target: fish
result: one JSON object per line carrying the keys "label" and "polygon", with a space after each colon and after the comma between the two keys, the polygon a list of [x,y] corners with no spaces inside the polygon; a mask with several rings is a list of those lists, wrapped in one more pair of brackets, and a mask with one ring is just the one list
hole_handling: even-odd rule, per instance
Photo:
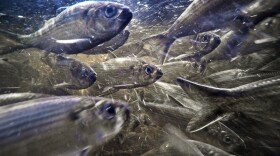
{"label": "fish", "polygon": [[256,71],[250,71],[246,70],[236,69],[227,70],[215,73],[212,74],[204,78],[208,81],[211,82],[209,83],[218,87],[235,87],[249,83],[267,78],[268,78],[279,75],[280,73],[277,71],[261,71],[262,68]]}
{"label": "fish", "polygon": [[54,55],[49,55],[45,58],[44,62],[51,67],[53,71],[49,76],[50,81],[53,83],[53,88],[60,89],[71,89],[75,90],[84,89],[89,87],[94,84],[97,78],[97,75],[95,71],[88,65],[80,61],[73,58],[66,57]]}
{"label": "fish", "polygon": [[238,55],[245,55],[253,53],[257,51],[269,48],[273,48],[274,50],[279,49],[279,35],[280,35],[277,28],[279,27],[279,16],[272,16],[274,17],[269,17],[260,22],[256,25],[255,25],[253,29],[247,33],[232,30],[223,36],[221,40],[222,40],[221,44],[214,50],[210,53],[206,55],[201,58],[201,63],[208,63],[209,61],[213,61],[223,59],[231,59],[237,56]]}
{"label": "fish", "polygon": [[[44,26],[34,33],[27,35],[21,35],[5,31],[6,30],[0,30],[0,34],[6,37],[8,41],[15,42],[14,46],[10,43],[5,46],[1,47],[1,54],[9,53],[16,50],[23,49],[31,47],[58,54],[76,54],[93,48],[113,38],[125,28],[132,18],[132,13],[128,7],[121,4],[110,2],[100,2],[86,1],[68,7],[55,17],[47,21]],[[1,45],[6,45],[4,39],[1,39]]]}
{"label": "fish", "polygon": [[46,94],[29,93],[11,93],[9,94],[4,94],[0,95],[0,106],[3,106],[11,104],[29,100],[41,98],[51,96]]}
{"label": "fish", "polygon": [[166,105],[146,102],[142,102],[144,103],[140,102],[141,106],[145,111],[155,122],[158,126],[164,127],[168,123],[172,124],[172,125],[180,127],[188,136],[193,139],[198,140],[209,143],[227,151],[234,152],[242,151],[246,147],[244,142],[242,138],[237,134],[226,126],[221,122],[217,122],[209,126],[204,129],[189,134],[186,128],[189,122],[199,111],[194,110],[190,108],[174,107]]}
{"label": "fish", "polygon": [[268,48],[266,48],[247,55],[240,55],[230,60],[219,60],[211,61],[204,66],[205,65],[199,65],[201,66],[201,70],[203,74],[205,77],[214,73],[225,70],[236,69],[234,68],[245,70],[253,71],[258,70],[268,63],[275,59],[279,57],[279,55],[277,51],[272,47]]}
{"label": "fish", "polygon": [[170,124],[167,124],[165,127],[166,131],[167,129],[168,134],[167,139],[168,137],[168,142],[170,142],[170,145],[174,148],[186,154],[190,151],[186,149],[189,149],[195,153],[197,153],[194,155],[200,155],[205,156],[209,155],[210,156],[214,155],[227,156],[233,156],[233,155],[222,150],[216,147],[206,143],[194,140],[190,140],[183,132],[174,126]]}
{"label": "fish", "polygon": [[233,52],[232,52],[234,48],[242,42],[244,37],[246,34],[246,33],[238,31],[232,30],[222,36],[221,40],[222,40],[220,45],[214,50],[201,58],[201,63],[204,64],[208,63],[211,61],[219,60],[224,59],[230,59],[236,56]]}
{"label": "fish", "polygon": [[245,7],[240,10],[240,15],[242,18],[246,18],[255,24],[259,23],[259,22],[268,17],[270,17],[275,16],[275,15],[280,13],[279,8],[280,8],[280,4],[278,1],[270,0],[255,0],[257,1],[253,1],[252,3]]}
{"label": "fish", "polygon": [[160,68],[152,64],[149,64],[142,60],[134,57],[126,57],[122,58],[117,58],[108,60],[104,62],[89,64],[96,71],[97,75],[99,75],[94,85],[85,90],[80,91],[76,92],[71,92],[71,94],[76,95],[90,95],[103,96],[111,94],[116,92],[121,89],[130,89],[147,86],[155,82],[161,78],[163,74]]}
{"label": "fish", "polygon": [[194,61],[199,62],[200,58],[205,55],[209,53],[217,47],[221,42],[221,40],[219,36],[214,33],[210,32],[203,32],[205,33],[200,33],[194,36],[192,40],[190,41],[193,49],[193,51],[191,54],[187,53],[188,54],[182,54],[173,58],[172,58],[167,61],[177,61],[181,60],[186,61]]}
{"label": "fish", "polygon": [[[143,94],[140,96],[144,96],[145,102],[157,103],[161,103],[165,105],[177,107],[183,107],[192,109],[197,110],[201,109],[202,104],[196,101],[191,100],[188,96],[180,86],[168,83],[160,82],[162,81],[158,81],[153,84],[144,88],[140,88],[137,90],[137,94]],[[132,99],[137,99],[136,97]],[[179,101],[180,103],[176,102]]]}
{"label": "fish", "polygon": [[119,133],[129,116],[130,111],[126,103],[119,101],[104,98],[69,96],[53,96],[51,97],[42,98],[11,104],[13,105],[2,106],[0,110],[0,116],[1,120],[0,125],[0,146],[1,144],[0,154],[13,156],[24,155],[28,155],[32,156],[39,155],[90,155],[90,153],[98,149],[101,145],[115,137]]}
{"label": "fish", "polygon": [[188,123],[187,129],[192,132],[198,131],[212,124],[225,118],[229,118],[233,115],[232,113],[252,112],[259,113],[269,113],[277,115],[280,108],[277,104],[279,100],[279,75],[273,77],[264,79],[236,87],[232,88],[219,88],[211,86],[201,84],[194,82],[181,78],[177,78],[179,85],[187,92],[191,88],[201,91],[201,96],[208,96],[210,100],[208,100],[209,105],[200,110],[198,114]]}
{"label": "fish", "polygon": [[234,24],[231,23],[243,23],[243,21],[235,20],[235,19],[239,14],[238,10],[252,2],[252,0],[247,1],[241,0],[232,0],[227,2],[220,0],[194,0],[178,18],[172,25],[169,29],[162,33],[146,38],[141,41],[143,46],[142,49],[139,49],[138,57],[145,55],[151,56],[158,60],[158,62],[162,64],[164,63],[170,47],[176,39],[182,37],[213,30],[226,27]]}

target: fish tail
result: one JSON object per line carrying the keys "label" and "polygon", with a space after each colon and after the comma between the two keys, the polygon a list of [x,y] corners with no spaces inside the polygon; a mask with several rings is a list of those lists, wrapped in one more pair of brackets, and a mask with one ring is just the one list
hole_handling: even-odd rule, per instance
{"label": "fish tail", "polygon": [[10,53],[17,50],[26,48],[27,46],[22,43],[21,42],[21,35],[20,35],[10,32],[3,30],[0,29],[0,55],[1,55],[5,54]]}
{"label": "fish tail", "polygon": [[165,61],[168,55],[168,50],[169,52],[170,47],[175,40],[174,38],[170,38],[163,34],[159,34],[145,39],[143,41],[143,49],[138,55],[137,53],[138,58],[140,56],[144,56],[148,55],[154,57],[154,58],[159,60],[159,63],[163,64]]}

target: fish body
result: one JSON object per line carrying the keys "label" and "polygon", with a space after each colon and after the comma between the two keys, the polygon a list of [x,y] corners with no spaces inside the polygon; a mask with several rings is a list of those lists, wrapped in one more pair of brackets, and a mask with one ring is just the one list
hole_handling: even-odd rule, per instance
{"label": "fish body", "polygon": [[91,64],[90,66],[95,69],[98,76],[96,83],[91,87],[86,90],[83,90],[78,92],[74,92],[73,94],[92,95],[104,95],[111,94],[121,89],[130,89],[147,86],[157,81],[163,74],[160,68],[152,64],[148,64],[140,59],[131,57],[127,57],[125,58],[119,58],[111,59],[107,61],[99,63]]}
{"label": "fish body", "polygon": [[[199,102],[191,100],[188,96],[180,86],[168,83],[160,82],[162,81],[158,81],[153,84],[147,87],[138,89],[138,93],[143,96],[146,102],[155,103],[161,103],[165,105],[177,107],[184,107],[196,110],[202,109],[201,108],[202,105]],[[179,104],[178,102],[179,100]]]}
{"label": "fish body", "polygon": [[200,33],[194,36],[192,40],[191,38],[191,45],[193,49],[193,52],[190,54],[182,54],[176,57],[172,58],[172,60],[176,60],[195,61],[199,61],[200,59],[200,58],[209,53],[217,47],[221,42],[221,40],[219,36],[214,33],[208,32],[203,32],[205,33]]}
{"label": "fish body", "polygon": [[53,72],[49,75],[49,78],[52,82],[54,88],[71,89],[77,90],[80,89],[84,89],[89,87],[94,84],[97,78],[97,75],[95,71],[88,65],[78,60],[72,58],[68,58],[61,56],[54,55],[52,56],[48,55],[46,59],[47,64],[51,67]]}
{"label": "fish body", "polygon": [[95,47],[98,45],[107,41],[114,37],[125,28],[132,18],[132,14],[128,7],[117,3],[109,2],[96,2],[88,1],[79,3],[67,8],[55,17],[47,21],[43,27],[37,31],[31,34],[27,35],[20,35],[7,32],[1,30],[0,33],[7,37],[20,43],[21,43],[22,47],[15,47],[11,46],[2,51],[1,50],[1,54],[18,49],[23,48],[33,47],[41,49],[46,51],[55,53],[59,54],[63,53],[70,54],[76,54]]}
{"label": "fish body", "polygon": [[0,95],[0,106],[2,106],[7,105],[19,102],[24,101],[40,98],[47,97],[51,95],[42,94],[30,93],[12,93],[10,94],[4,94]]}
{"label": "fish body", "polygon": [[[214,145],[227,151],[232,151],[230,152],[238,151],[242,149],[244,149],[245,145],[244,142],[238,135],[223,124],[219,122],[216,123],[211,125],[200,131],[198,131],[194,133],[187,133],[189,137],[200,140],[204,142],[208,142],[213,145],[214,143]],[[163,127],[165,124],[169,123],[179,127],[184,131],[186,131],[186,129],[185,129],[189,122],[195,115],[198,111],[189,108],[175,107],[159,104],[145,102],[141,106],[152,119],[155,120],[158,125]]]}
{"label": "fish body", "polygon": [[228,1],[218,0],[195,0],[186,9],[166,32],[147,38],[143,40],[143,50],[137,56],[150,55],[159,59],[159,63],[164,63],[165,59],[168,54],[169,49],[173,42],[178,38],[212,30],[222,28],[236,22],[236,23],[240,23],[240,21],[234,19],[240,14],[238,10],[249,4],[252,0],[247,1],[241,0],[232,0]]}
{"label": "fish body", "polygon": [[203,57],[202,58],[201,62],[206,63],[210,61],[225,59],[230,59],[235,57],[238,55],[244,55],[249,54],[268,48],[273,48],[274,50],[279,49],[279,32],[277,28],[279,27],[279,15],[276,16],[270,17],[269,17],[263,20],[256,25],[255,24],[254,28],[247,33],[239,32],[241,31],[232,30],[230,31],[222,37],[222,41],[220,45],[214,50],[209,54]]}
{"label": "fish body", "polygon": [[230,69],[232,70],[227,70],[215,73],[212,74],[206,77],[205,76],[206,81],[209,81],[210,83],[211,84],[218,87],[225,87],[227,88],[232,87],[236,87],[242,85],[243,85],[256,81],[272,77],[280,74],[278,71],[260,71],[252,72],[244,70],[238,69]]}
{"label": "fish body", "polygon": [[2,106],[0,110],[0,116],[1,120],[0,125],[0,135],[1,139],[0,144],[1,145],[0,154],[5,155],[15,156],[19,155],[23,156],[44,155],[69,155],[74,154],[78,155],[85,154],[92,150],[94,150],[108,140],[114,137],[121,129],[125,121],[129,114],[129,111],[125,103],[102,98],[82,97],[69,96],[67,97],[50,97],[37,99],[21,102],[6,106]]}
{"label": "fish body", "polygon": [[279,76],[275,76],[273,77],[257,81],[236,87],[232,88],[219,88],[198,83],[190,81],[185,79],[179,78],[177,80],[181,87],[187,92],[191,88],[200,91],[202,97],[206,96],[208,97],[207,101],[209,106],[202,108],[196,116],[189,122],[188,127],[188,131],[195,131],[200,130],[224,118],[232,113],[241,113],[245,112],[258,113],[269,113],[277,115],[279,112],[280,107],[277,104],[279,100]]}
{"label": "fish body", "polygon": [[168,141],[170,144],[170,146],[178,150],[179,151],[186,153],[185,154],[189,151],[196,153],[196,154],[193,155],[211,156],[213,155],[228,156],[233,156],[233,155],[224,151],[223,150],[209,144],[202,142],[194,140],[190,140],[184,133],[177,128],[170,124],[166,124],[165,128],[168,132]]}
{"label": "fish body", "polygon": [[238,68],[236,69],[248,70],[252,71],[257,70],[261,68],[265,65],[273,60],[274,60],[279,57],[279,53],[272,47],[269,48],[260,50],[250,54],[241,56],[238,56],[230,60],[216,60],[211,62],[207,64],[203,70],[203,75],[206,76],[220,71],[233,69]]}

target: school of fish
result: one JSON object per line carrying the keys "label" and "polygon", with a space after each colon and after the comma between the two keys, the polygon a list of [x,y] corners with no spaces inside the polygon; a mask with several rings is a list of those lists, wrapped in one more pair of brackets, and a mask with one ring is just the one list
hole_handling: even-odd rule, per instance
{"label": "school of fish", "polygon": [[[32,33],[12,27],[5,29],[5,22],[27,20],[27,17],[10,15],[0,12],[0,156],[160,156],[253,156],[278,156],[280,152],[280,76],[280,1],[270,0],[193,0],[176,7],[177,3],[169,0],[162,2],[153,2],[153,8],[146,7],[151,3],[121,0],[117,2],[101,1],[85,1],[58,8],[52,18],[48,18],[45,23]],[[179,10],[179,14],[167,13],[165,18],[159,18],[159,14],[148,12],[150,8],[168,12]]]}

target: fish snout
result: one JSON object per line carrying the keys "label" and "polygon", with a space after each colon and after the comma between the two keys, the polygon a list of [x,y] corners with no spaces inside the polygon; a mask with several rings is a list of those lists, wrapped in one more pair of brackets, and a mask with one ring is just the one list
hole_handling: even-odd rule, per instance
{"label": "fish snout", "polygon": [[128,121],[130,118],[131,109],[128,104],[122,101],[120,101],[116,103],[116,107],[120,108],[118,109],[121,110],[121,113],[123,117],[124,121]]}
{"label": "fish snout", "polygon": [[157,76],[156,78],[159,79],[163,76],[163,73],[161,69],[159,67],[157,70],[157,74],[156,72]]}
{"label": "fish snout", "polygon": [[133,15],[129,8],[123,8],[121,14],[120,12],[119,19],[121,20],[128,21],[128,22],[132,19]]}
{"label": "fish snout", "polygon": [[94,72],[90,72],[89,76],[88,74],[88,78],[93,84],[97,79],[97,74]]}

